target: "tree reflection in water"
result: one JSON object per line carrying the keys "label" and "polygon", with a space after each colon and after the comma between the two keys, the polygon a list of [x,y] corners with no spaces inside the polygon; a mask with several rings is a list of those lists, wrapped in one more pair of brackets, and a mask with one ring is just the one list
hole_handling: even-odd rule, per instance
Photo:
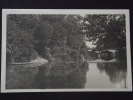
{"label": "tree reflection in water", "polygon": [[36,75],[38,71],[38,67],[33,67],[25,66],[21,65],[23,66],[7,66],[6,71],[6,89],[28,89],[32,88],[32,87],[31,83],[32,85],[34,81],[34,78]]}
{"label": "tree reflection in water", "polygon": [[114,83],[122,83],[120,82],[124,81],[124,85],[123,85],[125,89],[126,87],[126,75],[127,67],[126,62],[121,62],[119,63],[98,63],[97,65],[98,69],[102,72],[103,71],[105,71],[107,75],[108,75],[111,82]]}
{"label": "tree reflection in water", "polygon": [[86,73],[88,70],[88,64],[89,63],[85,62],[81,65],[75,63],[63,64],[59,63],[49,64],[48,66],[44,65],[46,66],[41,66],[39,69],[38,73],[35,78],[35,82],[34,84],[35,88],[45,89],[46,87],[46,89],[50,88],[48,89],[61,88],[84,88],[86,81]]}

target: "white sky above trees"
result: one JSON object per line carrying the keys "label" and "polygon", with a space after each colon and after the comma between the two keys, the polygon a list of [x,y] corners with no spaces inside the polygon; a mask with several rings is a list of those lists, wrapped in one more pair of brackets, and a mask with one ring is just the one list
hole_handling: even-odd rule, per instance
{"label": "white sky above trees", "polygon": [[86,41],[85,42],[87,47],[91,48],[95,48],[96,46],[97,45],[93,45],[92,42]]}

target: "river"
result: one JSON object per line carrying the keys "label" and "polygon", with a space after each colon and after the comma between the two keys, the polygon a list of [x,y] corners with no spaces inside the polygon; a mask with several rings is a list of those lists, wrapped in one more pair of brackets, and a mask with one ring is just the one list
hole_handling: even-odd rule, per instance
{"label": "river", "polygon": [[83,64],[69,63],[55,63],[47,64],[37,67],[22,66],[7,66],[6,83],[6,88],[9,89],[78,89],[101,88],[127,88],[127,82],[126,84],[127,78],[127,68],[126,63],[123,62],[121,63],[116,62],[112,63],[90,63],[84,62]]}

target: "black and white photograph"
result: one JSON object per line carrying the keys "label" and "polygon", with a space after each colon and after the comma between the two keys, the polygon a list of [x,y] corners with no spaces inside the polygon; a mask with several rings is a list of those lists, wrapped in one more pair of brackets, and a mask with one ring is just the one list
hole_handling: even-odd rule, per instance
{"label": "black and white photograph", "polygon": [[54,9],[16,9],[3,9],[2,14],[2,38],[1,77],[1,92],[50,92],[57,91],[55,92],[72,91],[132,91],[131,63],[130,44],[130,27],[129,10],[122,9],[120,10],[102,10],[98,9],[96,10],[68,9],[70,10],[58,9],[54,10]]}

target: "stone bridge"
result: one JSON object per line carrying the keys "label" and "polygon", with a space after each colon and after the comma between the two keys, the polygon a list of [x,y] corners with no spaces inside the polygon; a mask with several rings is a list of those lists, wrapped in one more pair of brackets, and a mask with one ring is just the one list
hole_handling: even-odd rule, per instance
{"label": "stone bridge", "polygon": [[101,51],[96,51],[88,50],[90,58],[91,59],[106,59],[104,60],[115,59],[116,57],[118,52],[116,51],[118,50],[114,50],[108,49],[109,50]]}

